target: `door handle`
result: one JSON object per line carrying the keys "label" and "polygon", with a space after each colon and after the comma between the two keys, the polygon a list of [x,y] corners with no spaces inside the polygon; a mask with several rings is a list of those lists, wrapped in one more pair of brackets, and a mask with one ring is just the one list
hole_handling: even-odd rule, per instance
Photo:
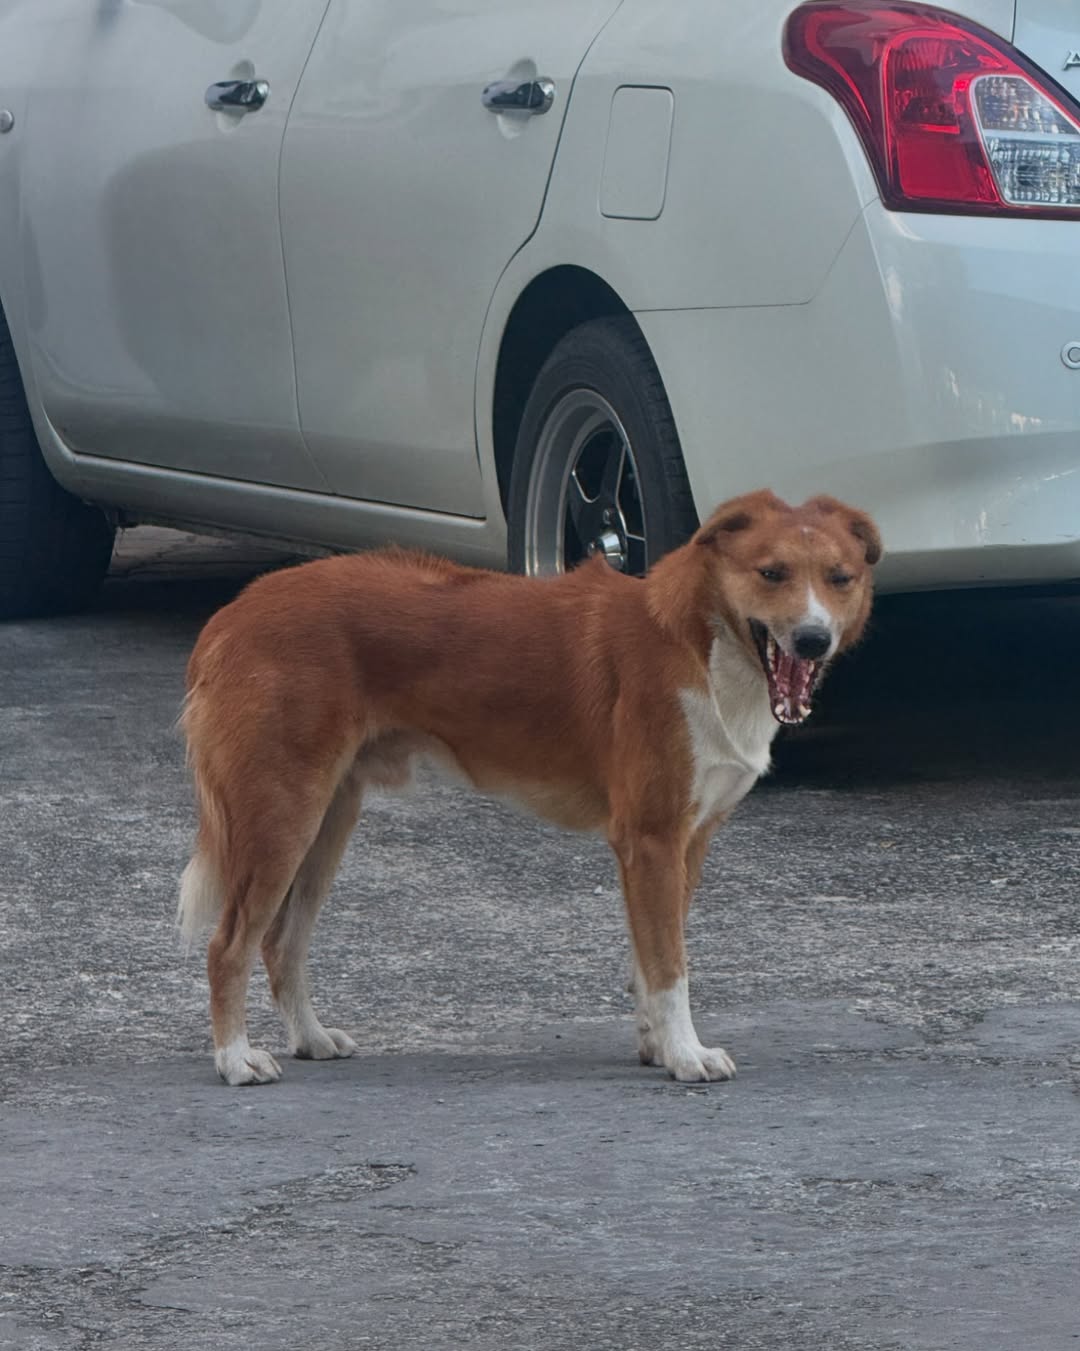
{"label": "door handle", "polygon": [[497,81],[485,86],[481,96],[484,107],[494,113],[517,112],[533,115],[542,115],[552,107],[556,92],[556,85],[546,77],[523,83],[512,80]]}
{"label": "door handle", "polygon": [[270,93],[269,83],[264,80],[231,80],[212,84],[206,92],[205,101],[212,110],[239,113],[256,111],[264,105]]}

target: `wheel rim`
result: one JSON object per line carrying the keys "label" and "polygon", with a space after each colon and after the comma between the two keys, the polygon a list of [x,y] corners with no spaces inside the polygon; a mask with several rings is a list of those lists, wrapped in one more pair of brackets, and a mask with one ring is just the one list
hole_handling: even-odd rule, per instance
{"label": "wheel rim", "polygon": [[578,389],[565,394],[552,408],[541,430],[531,472],[525,518],[525,561],[528,574],[542,575],[566,571],[599,552],[616,570],[641,576],[648,566],[648,549],[638,470],[626,430],[612,406],[594,390]]}

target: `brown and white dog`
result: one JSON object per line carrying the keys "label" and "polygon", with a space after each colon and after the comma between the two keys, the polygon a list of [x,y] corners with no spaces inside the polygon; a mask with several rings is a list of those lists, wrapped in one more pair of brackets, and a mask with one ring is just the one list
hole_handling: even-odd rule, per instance
{"label": "brown and white dog", "polygon": [[640,1059],[686,1081],[729,1078],[736,1070],[726,1051],[701,1045],[691,1021],[683,925],[711,835],[766,769],[777,724],[803,721],[827,662],[859,637],[871,608],[871,567],[882,554],[878,533],[869,516],[826,496],[793,508],[763,490],[723,504],[685,545],[660,560],[643,581],[620,575],[599,558],[552,579],[528,579],[394,552],[329,558],[260,578],[206,624],[190,660],[184,722],[200,810],[197,848],[182,881],[179,920],[186,937],[216,919],[208,959],[216,1069],[229,1084],[264,1083],[281,1077],[275,1058],[249,1044],[245,1021],[249,975],[260,946],[293,1055],[320,1059],[351,1055],[357,1044],[343,1032],[322,1026],[313,1009],[306,976],[310,934],[358,815],[366,785],[401,786],[418,753],[451,764],[481,790],[511,796],[557,824],[604,832],[619,862],[633,951]]}

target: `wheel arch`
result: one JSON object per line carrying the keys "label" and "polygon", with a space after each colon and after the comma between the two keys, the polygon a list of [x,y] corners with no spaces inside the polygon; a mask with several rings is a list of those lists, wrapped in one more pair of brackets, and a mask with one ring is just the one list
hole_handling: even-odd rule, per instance
{"label": "wheel arch", "polygon": [[492,433],[499,495],[504,513],[508,506],[512,466],[519,427],[528,396],[538,374],[556,344],[571,330],[591,320],[613,316],[630,316],[630,311],[614,289],[594,272],[578,266],[562,265],[547,269],[529,281],[516,300],[503,329],[496,366],[492,408]]}

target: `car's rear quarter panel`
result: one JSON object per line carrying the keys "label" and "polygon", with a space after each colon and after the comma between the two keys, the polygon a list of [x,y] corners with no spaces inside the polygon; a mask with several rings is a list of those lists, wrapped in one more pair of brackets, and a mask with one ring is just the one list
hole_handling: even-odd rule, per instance
{"label": "car's rear quarter panel", "polygon": [[[882,574],[886,587],[1051,580],[1080,575],[1080,375],[1059,360],[1063,343],[1080,336],[1080,236],[1072,223],[889,213],[882,208],[857,135],[830,95],[787,70],[780,45],[788,4],[765,4],[748,13],[726,5],[653,6],[626,3],[583,67],[540,231],[515,264],[538,272],[569,250],[610,282],[634,312],[655,355],[673,407],[696,500],[701,511],[728,495],[767,483],[793,498],[828,490],[870,507],[880,516],[890,554]],[[670,85],[676,100],[665,210],[657,221],[605,220],[595,206],[610,102],[616,86],[636,82]],[[967,15],[1007,37],[1014,21],[1011,0],[964,4]]]}
{"label": "car's rear quarter panel", "polygon": [[[864,202],[874,196],[873,182],[862,160],[836,131],[839,109],[803,81],[793,81],[782,60],[781,35],[788,4],[772,1],[747,7],[696,0],[671,6],[627,0],[589,53],[577,78],[540,231],[528,252],[535,265],[573,249],[574,261],[603,275],[631,309],[802,303],[815,293]],[[674,93],[674,118],[663,211],[657,220],[630,220],[603,216],[598,205],[613,94],[624,86],[667,87]]]}
{"label": "car's rear quarter panel", "polygon": [[[485,325],[478,367],[476,425],[487,484],[496,483],[492,412],[500,342],[515,302],[532,280],[569,262],[602,278],[630,310],[638,314],[804,304],[817,292],[876,186],[856,138],[839,107],[818,88],[792,77],[783,62],[781,39],[788,0],[769,0],[750,7],[699,0],[659,5],[646,0],[626,0],[592,46],[577,76],[540,225],[500,278]],[[656,219],[623,219],[601,211],[613,101],[626,88],[669,89],[674,97],[669,156],[664,169],[663,209]],[[699,468],[714,447],[684,436],[684,449],[700,510],[711,505],[711,481]],[[669,390],[676,376],[666,365],[679,355],[656,351]],[[637,166],[651,183],[655,164]],[[710,382],[719,395],[721,380],[714,372]]]}

